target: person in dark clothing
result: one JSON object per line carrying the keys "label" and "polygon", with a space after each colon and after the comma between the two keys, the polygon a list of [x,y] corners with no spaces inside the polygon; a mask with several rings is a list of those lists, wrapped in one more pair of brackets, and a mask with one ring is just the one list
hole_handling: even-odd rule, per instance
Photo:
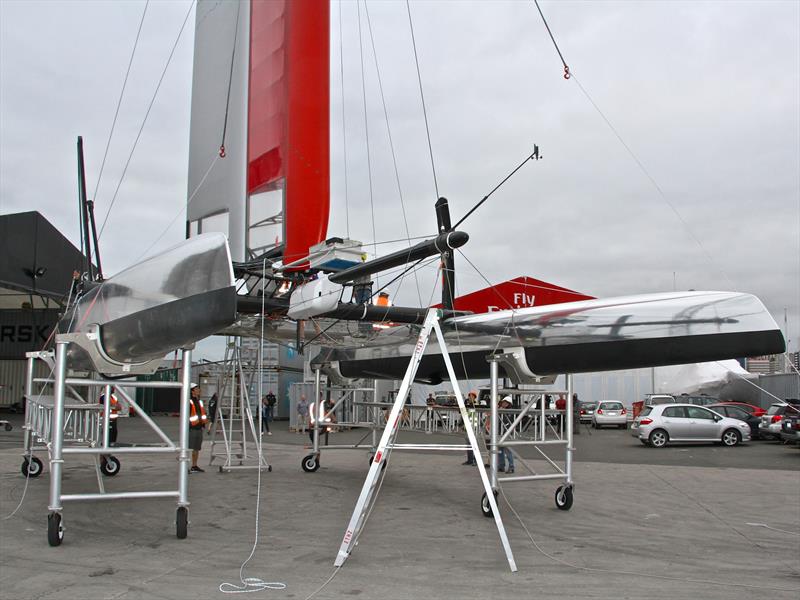
{"label": "person in dark clothing", "polygon": [[218,396],[216,392],[215,392],[209,401],[208,408],[208,414],[209,422],[207,430],[210,434],[212,427],[216,420],[217,407],[218,403]]}

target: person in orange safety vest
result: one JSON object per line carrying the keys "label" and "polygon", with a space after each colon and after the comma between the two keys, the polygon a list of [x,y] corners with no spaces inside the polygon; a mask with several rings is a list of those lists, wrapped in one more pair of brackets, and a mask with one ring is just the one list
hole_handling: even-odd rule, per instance
{"label": "person in orange safety vest", "polygon": [[208,417],[203,402],[200,397],[200,385],[191,383],[190,402],[189,429],[189,435],[188,446],[192,451],[192,463],[189,473],[204,472],[197,464],[200,450],[201,450],[203,438],[203,430],[208,422]]}

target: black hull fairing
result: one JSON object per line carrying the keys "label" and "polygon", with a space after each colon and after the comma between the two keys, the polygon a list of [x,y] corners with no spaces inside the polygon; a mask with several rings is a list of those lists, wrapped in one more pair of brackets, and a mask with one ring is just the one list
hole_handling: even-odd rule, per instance
{"label": "black hull fairing", "polygon": [[[528,369],[539,376],[629,369],[721,360],[781,352],[783,347],[783,335],[777,331],[739,334],[719,334],[648,340],[631,340],[524,349],[524,354]],[[359,360],[339,360],[339,369],[342,376],[352,378],[402,379],[408,366],[408,357]],[[489,365],[486,359],[492,349],[475,351],[450,352],[451,361],[459,379],[489,379]],[[433,384],[448,380],[445,364],[441,354],[424,356],[417,372],[417,381]],[[503,375],[514,378],[513,373],[506,373],[502,365]]]}
{"label": "black hull fairing", "polygon": [[[780,329],[758,299],[751,295],[725,292],[687,292],[595,300],[453,318],[444,322],[443,327],[454,367],[459,378],[488,378],[487,355],[496,351],[513,352],[521,370],[538,376],[683,364],[785,352],[785,343]],[[395,345],[332,351],[324,359],[337,362],[341,375],[348,378],[368,377],[399,379],[405,372],[414,341],[410,340]],[[432,341],[417,373],[417,380],[433,383],[448,379],[437,343]]]}

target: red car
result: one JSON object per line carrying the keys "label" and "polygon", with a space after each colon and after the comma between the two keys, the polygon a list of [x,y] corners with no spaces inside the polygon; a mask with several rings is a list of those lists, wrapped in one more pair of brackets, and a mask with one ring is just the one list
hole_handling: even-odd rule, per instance
{"label": "red car", "polygon": [[734,406],[738,407],[747,412],[753,416],[757,417],[761,417],[762,415],[766,414],[766,410],[762,408],[750,404],[739,402],[719,402],[718,405],[727,405]]}

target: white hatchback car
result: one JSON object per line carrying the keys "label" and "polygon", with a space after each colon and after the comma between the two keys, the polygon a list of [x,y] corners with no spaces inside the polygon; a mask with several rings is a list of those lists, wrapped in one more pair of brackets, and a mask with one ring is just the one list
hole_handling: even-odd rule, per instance
{"label": "white hatchback car", "polygon": [[627,427],[627,411],[621,402],[617,401],[599,401],[592,417],[592,427],[598,429],[607,426],[615,426],[623,429]]}
{"label": "white hatchback car", "polygon": [[707,408],[690,404],[666,404],[646,407],[633,422],[630,433],[644,444],[655,447],[662,447],[671,442],[720,442],[727,446],[735,446],[741,442],[750,440],[750,428],[746,422],[723,416]]}

